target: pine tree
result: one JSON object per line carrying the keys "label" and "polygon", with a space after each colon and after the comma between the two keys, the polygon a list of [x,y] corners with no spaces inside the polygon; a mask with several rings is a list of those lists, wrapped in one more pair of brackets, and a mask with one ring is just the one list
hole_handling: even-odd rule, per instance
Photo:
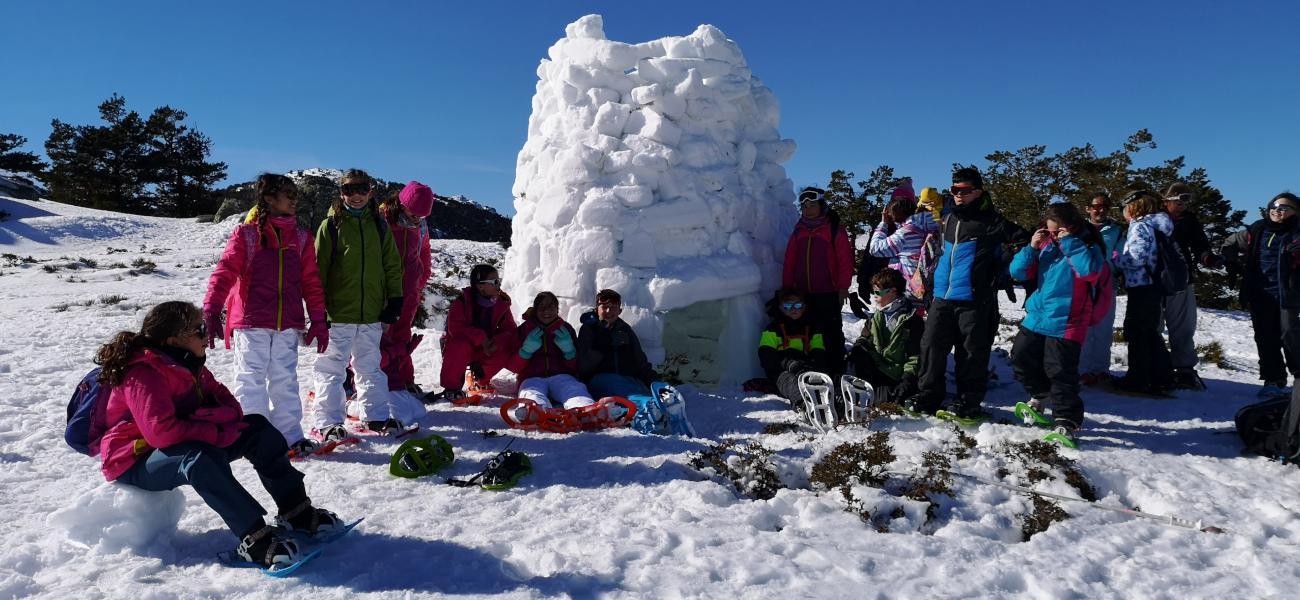
{"label": "pine tree", "polygon": [[40,179],[48,165],[34,153],[17,150],[27,143],[27,137],[15,134],[0,134],[0,170],[21,174],[25,174]]}

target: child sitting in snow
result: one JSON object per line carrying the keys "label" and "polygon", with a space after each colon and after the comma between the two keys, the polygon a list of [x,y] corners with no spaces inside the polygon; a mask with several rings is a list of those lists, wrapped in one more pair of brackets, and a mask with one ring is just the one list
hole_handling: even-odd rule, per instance
{"label": "child sitting in snow", "polygon": [[915,393],[920,356],[920,346],[924,325],[913,304],[903,293],[906,283],[900,271],[888,267],[875,274],[870,281],[875,310],[849,354],[849,362],[852,374],[867,381],[878,390],[883,386],[891,387],[893,398],[905,398]]}
{"label": "child sitting in snow", "polygon": [[578,374],[594,397],[650,395],[650,384],[659,379],[645,355],[635,331],[621,317],[621,294],[605,288],[597,294],[597,308],[582,315],[578,339]]}
{"label": "child sitting in snow", "polygon": [[[427,401],[445,400],[459,402],[467,396],[461,387],[468,383],[470,391],[488,387],[493,376],[506,367],[518,349],[517,327],[510,310],[510,298],[500,289],[501,279],[497,270],[490,265],[480,264],[471,268],[470,279],[471,285],[462,290],[462,294],[451,302],[447,319],[447,330],[443,338],[444,344],[440,380],[443,391],[426,396]],[[465,372],[468,367],[471,372],[471,381],[465,382]]]}
{"label": "child sitting in snow", "polygon": [[809,371],[824,371],[826,352],[824,336],[806,315],[807,305],[805,293],[795,288],[786,288],[777,292],[768,306],[772,319],[760,335],[758,357],[769,381],[774,383],[781,396],[785,397],[797,409],[803,404],[798,385],[799,375]]}
{"label": "child sitting in snow", "polygon": [[559,316],[559,300],[552,292],[544,291],[536,296],[531,308],[524,312],[523,322],[518,329],[518,339],[523,340],[508,369],[518,374],[519,383],[518,397],[531,400],[543,408],[550,408],[557,403],[567,410],[592,405],[594,401],[583,383],[577,380],[577,335],[572,327]]}
{"label": "child sitting in snow", "polygon": [[[316,444],[304,436],[301,425],[302,411],[297,372],[299,336],[306,329],[305,342],[315,342],[319,354],[327,349],[329,337],[324,296],[319,276],[312,235],[295,219],[298,190],[292,179],[282,175],[262,174],[255,183],[256,204],[247,221],[235,228],[210,278],[203,311],[209,349],[215,337],[226,337],[226,348],[235,347],[233,391],[245,413],[266,416],[297,453],[310,453]],[[227,308],[226,331],[222,332],[221,311]],[[310,317],[310,328],[304,318],[304,302]]]}

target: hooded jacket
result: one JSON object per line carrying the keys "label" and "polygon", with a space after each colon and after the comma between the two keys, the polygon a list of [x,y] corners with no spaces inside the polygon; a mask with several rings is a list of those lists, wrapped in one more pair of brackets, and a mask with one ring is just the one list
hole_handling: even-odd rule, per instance
{"label": "hooded jacket", "polygon": [[374,216],[374,203],[366,207],[360,216],[354,216],[346,211],[337,212],[332,209],[317,229],[315,247],[321,283],[324,290],[329,319],[334,323],[363,324],[377,323],[388,299],[403,297],[402,263],[393,236],[386,223]]}
{"label": "hooded jacket", "polygon": [[1012,277],[1021,281],[1037,280],[1037,289],[1026,301],[1026,316],[1022,322],[1023,328],[1050,337],[1062,338],[1082,344],[1085,340],[1089,328],[1088,319],[1093,307],[1091,284],[1097,281],[1106,264],[1099,247],[1087,245],[1076,236],[1067,236],[1044,245],[1040,250],[1027,245],[1015,255],[1010,268]]}
{"label": "hooded jacket", "polygon": [[426,218],[413,225],[408,225],[399,207],[387,212],[386,219],[393,237],[400,260],[403,295],[406,300],[403,305],[403,312],[409,311],[414,314],[420,294],[431,275],[431,258],[430,237]]}
{"label": "hooded jacket", "polygon": [[902,380],[904,375],[919,376],[921,340],[924,330],[924,322],[908,299],[900,297],[883,310],[875,311],[853,348],[868,354],[881,373],[895,380]]}
{"label": "hooded jacket", "polygon": [[[524,358],[516,352],[506,367],[516,373],[520,382],[535,377],[549,377],[562,374],[576,377],[578,373],[577,347],[578,333],[563,319],[558,318],[548,325],[543,325],[537,319],[528,319],[518,327],[517,338],[521,344],[537,328],[543,328],[542,346],[529,358]],[[575,351],[574,357],[566,359],[555,343],[555,336],[561,330],[566,331],[574,343]]]}
{"label": "hooded jacket", "polygon": [[1169,237],[1172,233],[1173,223],[1167,213],[1161,211],[1135,219],[1131,222],[1123,249],[1116,258],[1115,263],[1123,272],[1126,288],[1138,287],[1152,284],[1151,273],[1156,267],[1157,242],[1155,235],[1156,230]]}
{"label": "hooded jacket", "polygon": [[319,277],[315,251],[310,233],[296,224],[291,228],[279,228],[269,218],[259,232],[257,222],[244,223],[235,228],[209,280],[208,290],[203,303],[205,314],[218,314],[224,306],[227,310],[227,334],[231,329],[264,328],[278,331],[307,328],[303,310],[304,302],[312,323],[323,323],[326,317],[325,299]]}
{"label": "hooded jacket", "polygon": [[[461,341],[466,342],[476,349],[482,347],[489,338],[493,339],[497,352],[516,353],[518,349],[517,326],[511,313],[511,301],[508,295],[501,292],[492,307],[479,307],[470,286],[462,289],[461,295],[452,301],[448,311],[446,335],[450,341]],[[484,322],[490,323],[486,330],[478,325]]]}
{"label": "hooded jacket", "polygon": [[808,293],[830,293],[849,289],[854,273],[853,251],[846,229],[839,222],[839,215],[833,210],[826,210],[826,220],[815,226],[809,226],[801,219],[790,236],[784,256],[782,286],[796,288]]}
{"label": "hooded jacket", "polygon": [[[1222,246],[1221,251],[1234,270],[1240,268],[1243,277],[1240,288],[1240,298],[1243,305],[1249,308],[1251,297],[1260,294],[1268,294],[1278,301],[1281,307],[1290,310],[1300,309],[1300,217],[1292,217],[1288,225],[1280,228],[1270,227],[1271,221],[1267,219],[1257,221],[1244,230],[1231,235]],[[1269,277],[1267,271],[1272,271],[1273,276]]]}
{"label": "hooded jacket", "polygon": [[186,441],[197,441],[215,445],[226,439],[226,446],[237,438],[229,435],[231,428],[236,430],[243,416],[242,407],[225,386],[218,382],[205,366],[196,374],[156,349],[144,348],[133,355],[121,383],[112,388],[105,409],[105,422],[111,424],[99,442],[102,472],[107,480],[113,481],[133,466],[137,460],[156,448],[166,448]]}

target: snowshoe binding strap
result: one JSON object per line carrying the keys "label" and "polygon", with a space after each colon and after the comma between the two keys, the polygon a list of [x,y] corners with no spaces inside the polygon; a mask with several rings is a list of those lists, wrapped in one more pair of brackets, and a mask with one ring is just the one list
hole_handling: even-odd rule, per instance
{"label": "snowshoe binding strap", "polygon": [[407,440],[396,449],[390,461],[390,473],[395,476],[405,478],[415,478],[430,475],[446,467],[454,462],[454,452],[452,446],[442,437],[435,435]]}
{"label": "snowshoe binding strap", "polygon": [[568,411],[574,415],[582,430],[589,430],[624,427],[632,423],[637,411],[637,405],[626,398],[618,396],[604,397],[592,405],[572,409]]}
{"label": "snowshoe binding strap", "polygon": [[869,409],[875,402],[875,396],[873,387],[869,382],[854,376],[845,374],[841,376],[840,387],[846,422],[854,423],[868,423],[870,419]]}
{"label": "snowshoe binding strap", "polygon": [[521,478],[532,472],[531,461],[528,456],[520,452],[510,451],[505,451],[493,459],[482,473],[479,483],[480,487],[486,490],[502,490],[514,487]]}

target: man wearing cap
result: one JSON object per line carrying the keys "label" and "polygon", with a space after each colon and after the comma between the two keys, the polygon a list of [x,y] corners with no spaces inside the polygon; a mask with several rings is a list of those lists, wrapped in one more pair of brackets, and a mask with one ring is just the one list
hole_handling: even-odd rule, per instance
{"label": "man wearing cap", "polygon": [[1188,206],[1194,199],[1191,186],[1182,182],[1176,182],[1169,186],[1164,195],[1164,205],[1174,224],[1172,239],[1179,247],[1188,266],[1188,284],[1186,288],[1165,300],[1164,318],[1169,337],[1170,357],[1174,372],[1174,386],[1182,389],[1203,390],[1205,386],[1195,368],[1198,362],[1194,338],[1197,320],[1197,307],[1195,291],[1195,278],[1201,265],[1212,268],[1222,263],[1220,258],[1213,254],[1204,227],[1194,213],[1188,210]]}
{"label": "man wearing cap", "polygon": [[815,328],[824,335],[826,350],[826,363],[831,375],[836,377],[844,371],[845,342],[842,324],[842,305],[847,298],[854,271],[852,244],[838,214],[827,206],[824,190],[808,186],[799,194],[801,217],[789,239],[784,257],[782,287],[798,289],[806,295],[806,313]]}
{"label": "man wearing cap", "polygon": [[1002,217],[993,207],[991,196],[983,188],[981,175],[975,168],[962,168],[953,173],[951,191],[956,204],[940,226],[943,250],[934,273],[933,299],[927,316],[922,343],[919,393],[905,401],[907,409],[921,413],[935,413],[945,398],[944,374],[949,351],[954,349],[958,399],[944,414],[962,423],[974,423],[988,419],[981,406],[987,387],[989,358],[997,314],[996,283],[1006,266],[1004,244],[1024,244],[1030,237],[1025,230]]}

